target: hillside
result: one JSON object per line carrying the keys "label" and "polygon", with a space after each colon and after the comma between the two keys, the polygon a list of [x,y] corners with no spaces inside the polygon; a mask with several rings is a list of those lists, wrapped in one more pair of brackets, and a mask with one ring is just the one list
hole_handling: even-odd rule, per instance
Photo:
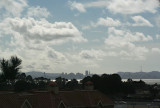
{"label": "hillside", "polygon": [[[119,72],[115,73],[120,75],[122,79],[129,79],[127,78],[136,79],[160,79],[160,72],[156,71],[151,71],[153,72]],[[85,77],[84,75],[79,73],[80,74],[68,73],[70,74],[55,73],[45,73],[45,74],[42,72],[38,72],[32,71],[34,72],[26,72],[26,75],[31,75],[33,78],[38,77],[45,77],[53,79],[58,77],[60,76],[64,78],[71,79],[75,78],[80,79],[84,78]]]}
{"label": "hillside", "polygon": [[120,75],[122,79],[129,79],[127,78],[136,79],[160,79],[160,72],[156,71],[151,71],[153,72],[117,72],[119,73],[116,73]]}
{"label": "hillside", "polygon": [[45,74],[42,72],[38,72],[34,71],[32,72],[28,72],[24,73],[27,75],[31,75],[33,78],[37,77],[41,77],[52,78],[53,79],[61,75],[59,74],[61,73],[45,73]]}

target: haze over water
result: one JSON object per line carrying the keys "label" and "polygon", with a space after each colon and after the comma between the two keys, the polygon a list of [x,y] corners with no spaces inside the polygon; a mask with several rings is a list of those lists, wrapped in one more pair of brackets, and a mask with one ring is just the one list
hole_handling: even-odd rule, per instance
{"label": "haze over water", "polygon": [[[160,79],[131,79],[134,81],[138,81],[142,80],[143,81],[147,84],[151,84],[151,85],[156,83],[159,84],[160,84]],[[122,79],[122,81],[127,81],[127,79]]]}

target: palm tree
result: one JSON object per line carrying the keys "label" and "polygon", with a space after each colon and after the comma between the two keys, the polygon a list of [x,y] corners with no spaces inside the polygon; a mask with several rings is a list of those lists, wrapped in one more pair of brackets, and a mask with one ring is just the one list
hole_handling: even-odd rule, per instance
{"label": "palm tree", "polygon": [[2,73],[2,75],[3,75],[5,79],[10,81],[15,79],[19,73],[19,72],[21,68],[21,66],[20,66],[22,62],[22,60],[16,56],[10,56],[12,57],[8,60],[7,60],[3,58],[0,62],[0,69]]}

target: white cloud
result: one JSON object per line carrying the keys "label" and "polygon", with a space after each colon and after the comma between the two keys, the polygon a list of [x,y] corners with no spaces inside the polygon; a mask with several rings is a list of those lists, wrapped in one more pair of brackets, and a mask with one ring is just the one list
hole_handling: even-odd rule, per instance
{"label": "white cloud", "polygon": [[126,32],[124,30],[120,30],[115,28],[116,27],[111,27],[109,28],[108,29],[108,33],[111,34],[118,35],[122,35]]}
{"label": "white cloud", "polygon": [[140,60],[145,58],[144,54],[148,53],[148,49],[145,47],[137,46],[136,47],[135,42],[143,42],[153,40],[151,36],[146,36],[142,33],[138,32],[133,33],[127,30],[120,30],[116,29],[113,27],[112,27],[108,29],[108,38],[105,39],[105,42],[107,50],[112,51],[117,53],[117,56],[119,56],[123,58],[123,57],[129,59],[140,59]]}
{"label": "white cloud", "polygon": [[112,57],[116,57],[119,56],[119,53],[115,51],[106,51],[106,56]]}
{"label": "white cloud", "polygon": [[90,29],[92,27],[89,25],[83,25],[80,27],[84,30]]}
{"label": "white cloud", "polygon": [[115,20],[110,17],[105,17],[107,18],[99,18],[97,24],[96,25],[109,26],[120,26],[121,24],[122,23],[118,20]]}
{"label": "white cloud", "polygon": [[78,69],[79,65],[84,68],[91,68],[93,67],[94,69],[99,67],[100,65],[98,63],[103,60],[106,55],[105,52],[100,49],[93,49],[89,50],[82,50],[78,52],[73,52],[72,55],[68,52],[66,56],[68,57],[71,62],[72,65],[71,66],[75,65],[75,67],[77,67]]}
{"label": "white cloud", "polygon": [[90,59],[103,60],[101,59],[105,56],[105,52],[101,51],[103,50],[98,50],[93,49],[89,50],[82,50],[79,55],[80,55],[80,57],[87,60]]}
{"label": "white cloud", "polygon": [[112,47],[117,47],[130,46],[132,42],[147,41],[153,40],[152,37],[148,35],[149,36],[145,36],[143,33],[137,32],[133,33],[129,31],[125,30],[120,30],[113,28],[115,27],[110,27],[108,30],[108,34],[109,36],[105,41],[106,44],[111,46]]}
{"label": "white cloud", "polygon": [[[53,49],[53,45],[60,44],[67,42],[73,42],[78,43],[83,42],[87,42],[87,38],[86,40],[83,36],[82,38],[82,33],[70,22],[57,22],[51,23],[46,20],[51,14],[46,8],[42,8],[39,6],[35,7],[31,7],[27,4],[26,0],[1,0],[0,3],[0,12],[2,13],[0,16],[0,38],[3,40],[0,44],[4,44],[1,46],[0,51],[1,57],[7,58],[13,55],[17,55],[19,57],[23,60],[23,67],[22,72],[32,71],[51,72],[55,72],[57,69],[57,72],[61,72],[68,69],[67,66],[71,64],[69,58],[64,52],[65,51],[57,51]],[[73,62],[72,65],[74,65]]]}
{"label": "white cloud", "polygon": [[146,26],[153,27],[153,25],[147,20],[141,16],[135,16],[131,18],[135,21],[135,25],[134,23],[133,26]]}
{"label": "white cloud", "polygon": [[66,56],[66,55],[60,52],[55,50],[52,48],[46,46],[46,48],[42,50],[38,50],[26,49],[17,48],[13,50],[9,49],[0,50],[1,57],[4,58],[8,59],[11,56],[15,55],[20,58],[22,59],[22,72],[36,71],[45,72],[55,72],[55,70],[59,70],[62,69],[62,70],[67,67],[70,63],[70,62]]}
{"label": "white cloud", "polygon": [[160,39],[160,35],[158,33],[156,36],[157,39]]}
{"label": "white cloud", "polygon": [[147,12],[155,13],[157,10],[155,9],[159,7],[159,5],[158,0],[119,0],[121,1],[117,0],[113,0],[111,1],[110,2],[110,3],[107,8],[112,12],[114,13],[129,14],[134,14],[138,13]]}
{"label": "white cloud", "polygon": [[118,48],[119,47],[117,47],[113,49],[109,48],[111,46],[105,46],[108,47],[106,52],[106,56],[113,57],[117,57],[121,59],[132,60],[145,60],[146,58],[146,56],[149,52],[148,48],[147,48],[143,46],[137,46],[132,43],[128,43],[128,46],[126,43],[125,45]]}
{"label": "white cloud", "polygon": [[[81,67],[79,68],[84,69],[93,67],[94,69],[98,67],[99,67],[98,61],[101,61],[101,59],[91,58],[87,58],[82,56],[82,55],[75,53],[77,54],[72,54],[72,55],[71,57],[69,53],[68,52],[68,56],[71,62],[72,62],[71,67],[73,67],[73,66],[77,68],[78,69],[80,65]],[[80,52],[84,52],[82,51],[84,50],[80,51]]]}
{"label": "white cloud", "polygon": [[128,50],[122,50],[120,51],[120,55],[118,55],[122,57],[122,59],[136,60],[143,60],[147,57],[144,56],[150,51],[145,47],[136,47],[134,44],[131,49],[130,47]]}
{"label": "white cloud", "polygon": [[[82,70],[87,68],[93,67],[93,70],[97,69],[100,65],[103,71],[107,69],[101,65],[108,63],[109,64],[120,64],[119,59],[140,60],[144,60],[149,51],[144,45],[143,47],[143,42],[147,42],[152,40],[152,37],[139,32],[132,32],[128,30],[117,29],[113,27],[124,27],[133,25],[127,22],[125,26],[120,20],[109,17],[101,17],[94,23],[90,24],[86,26],[82,26],[82,29],[90,29],[91,27],[102,26],[109,26],[107,37],[105,40],[105,46],[102,45],[101,40],[105,38],[101,37],[99,39],[91,39],[88,47],[91,46],[91,47],[96,46],[97,49],[86,50],[86,45],[75,45],[75,47],[70,47],[70,43],[65,46],[57,46],[55,45],[70,42],[74,42],[74,44],[78,42],[87,42],[87,39],[84,38],[81,33],[73,23],[69,22],[56,22],[52,23],[46,20],[51,14],[47,9],[39,6],[30,6],[27,4],[27,0],[0,0],[0,39],[0,53],[1,57],[9,58],[12,55],[16,55],[23,60],[23,72],[30,71],[55,72],[69,71],[73,69],[76,71]],[[120,1],[116,0],[94,0],[95,2],[91,1],[83,1],[85,3],[80,3],[81,1],[73,2],[69,2],[71,10],[77,10],[83,13],[87,12],[87,8],[103,8],[102,10],[106,12],[106,15],[109,10],[110,14],[120,14],[136,14],[148,12],[155,13],[157,12],[158,3],[154,0],[124,0]],[[148,21],[140,16],[136,16],[132,18],[135,22],[134,26],[154,26]],[[160,53],[160,48],[152,48],[152,53]],[[103,35],[104,30],[94,30],[90,31],[99,33]],[[160,24],[159,17],[156,17],[156,22],[159,27]],[[76,12],[75,16],[79,16],[81,14]],[[159,39],[160,35],[156,35],[156,38]],[[127,64],[133,62],[133,61],[125,63]],[[115,59],[116,63],[111,60]],[[66,50],[72,48],[70,51]],[[97,44],[101,43],[100,46]],[[106,49],[103,47],[107,47]],[[93,46],[90,45],[93,44]]]}
{"label": "white cloud", "polygon": [[69,62],[64,54],[60,53],[61,52],[55,51],[56,50],[49,48],[51,49],[47,48],[49,49],[47,52],[48,58],[52,59],[50,60],[53,61],[58,64],[64,63],[62,64],[64,64],[68,62]]}
{"label": "white cloud", "polygon": [[97,0],[99,1],[85,3],[81,4],[83,3],[77,3],[76,1],[76,4],[80,4],[81,6],[79,7],[84,7],[82,9],[78,9],[78,6],[76,9],[80,11],[81,12],[85,10],[85,8],[93,8],[91,7],[100,8],[105,8],[109,10],[111,12],[117,14],[115,13],[126,14],[135,14],[145,12],[149,12],[154,13],[158,11],[156,10],[159,6],[158,0],[119,0],[121,1],[117,0]]}
{"label": "white cloud", "polygon": [[117,27],[122,25],[120,21],[116,19],[114,19],[110,17],[102,18],[103,17],[99,18],[98,18],[97,22],[92,22],[91,20],[90,25],[82,25],[82,29],[87,30],[85,29],[89,29],[93,27],[103,26],[112,27]]}
{"label": "white cloud", "polygon": [[160,49],[158,48],[152,48],[152,52],[155,53],[160,53]]}
{"label": "white cloud", "polygon": [[95,7],[99,8],[106,7],[110,5],[110,1],[106,0],[97,0],[97,1],[85,3],[83,4],[85,8],[90,8]]}
{"label": "white cloud", "polygon": [[29,17],[33,17],[44,18],[42,17],[46,18],[51,15],[49,11],[45,8],[42,8],[39,6],[35,7],[32,7],[28,8],[27,16]]}
{"label": "white cloud", "polygon": [[[38,45],[37,47],[39,48],[39,45],[43,45],[43,44],[47,43],[54,44],[58,44],[63,43],[68,41],[79,42],[84,42],[88,41],[84,38],[82,36],[81,32],[70,22],[59,22],[51,23],[43,19],[44,20],[36,20],[32,18],[7,18],[1,23],[0,24],[4,34],[10,34],[15,37],[14,38],[13,40],[15,41],[19,40],[18,41],[17,43],[21,42],[22,44],[26,43],[26,45],[34,48],[34,46]],[[28,44],[29,43],[31,44]]]}
{"label": "white cloud", "polygon": [[83,4],[75,2],[69,2],[70,7],[72,10],[76,9],[80,12],[86,12],[85,8],[84,8]]}
{"label": "white cloud", "polygon": [[160,14],[155,17],[155,21],[157,26],[160,27]]}
{"label": "white cloud", "polygon": [[21,16],[21,14],[25,7],[29,6],[28,5],[26,1],[27,0],[0,0],[0,12],[4,14],[0,14],[4,17],[7,16],[13,16],[13,17],[17,16],[17,17]]}
{"label": "white cloud", "polygon": [[[24,70],[27,71],[36,71],[47,72],[45,71],[49,72],[52,72],[59,68],[65,68],[65,65],[70,64],[68,59],[67,58],[64,54],[53,49],[49,47],[46,47],[46,48],[42,50],[44,51],[38,50],[32,50],[28,49],[28,50],[25,49],[22,55],[23,55],[24,61],[24,67],[25,65]],[[30,68],[30,64],[32,67],[34,68]]]}
{"label": "white cloud", "polygon": [[[109,10],[111,12],[117,14],[115,13],[126,14],[135,14],[145,12],[149,12],[154,13],[158,11],[156,10],[159,6],[158,0],[119,0],[121,1],[117,0],[97,0],[99,1],[84,3],[83,4],[81,3],[74,2],[71,4],[75,3],[72,7],[71,9],[76,9],[81,12],[85,12],[86,11],[85,8],[93,8],[91,7],[100,8],[105,8]],[[78,3],[79,5],[79,6],[77,5]]]}
{"label": "white cloud", "polygon": [[100,40],[98,39],[93,39],[92,42],[100,42]]}

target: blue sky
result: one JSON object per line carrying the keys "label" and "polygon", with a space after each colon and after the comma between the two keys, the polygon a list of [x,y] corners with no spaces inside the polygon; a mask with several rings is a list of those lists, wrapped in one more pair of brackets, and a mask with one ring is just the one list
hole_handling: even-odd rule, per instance
{"label": "blue sky", "polygon": [[84,73],[85,70],[89,70],[93,73],[113,73],[121,71],[137,72],[141,70],[141,66],[143,67],[143,71],[149,72],[150,71],[160,71],[160,7],[158,0],[46,0],[1,0],[0,3],[0,51],[1,58],[8,58],[12,55],[16,55],[23,60],[23,72],[34,71],[48,72],[52,73],[71,72],[80,72]]}

